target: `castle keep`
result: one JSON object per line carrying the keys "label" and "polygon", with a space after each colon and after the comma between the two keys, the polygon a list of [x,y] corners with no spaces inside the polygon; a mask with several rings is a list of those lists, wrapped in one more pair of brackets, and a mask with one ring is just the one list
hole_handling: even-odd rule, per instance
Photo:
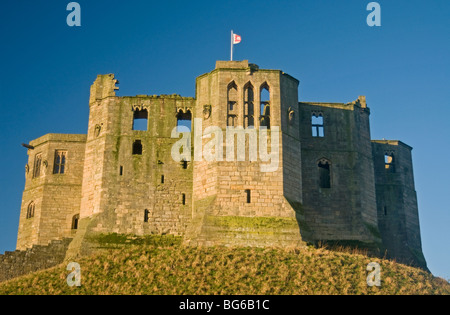
{"label": "castle keep", "polygon": [[[307,243],[327,242],[365,247],[403,262],[426,267],[422,252],[416,195],[414,184],[411,147],[399,141],[371,140],[369,120],[370,112],[364,96],[349,104],[298,102],[298,80],[279,70],[265,70],[247,61],[218,61],[214,70],[197,78],[195,98],[175,95],[120,97],[116,95],[118,82],[112,74],[98,76],[91,88],[89,103],[90,111],[87,135],[49,134],[32,141],[29,145],[25,188],[22,202],[17,246],[20,250],[66,238],[73,238],[68,253],[83,253],[89,250],[88,237],[97,233],[152,234],[171,234],[183,236],[187,245],[295,246]],[[192,146],[181,160],[174,159],[174,148],[184,136]],[[229,135],[231,127],[244,132],[247,140],[227,145],[227,140],[236,139],[234,134]],[[264,148],[271,158],[250,159],[255,147],[261,155]],[[244,149],[245,157],[239,156],[239,149]],[[189,127],[191,134],[182,133]],[[276,166],[267,172],[268,165]],[[193,158],[199,152],[201,159]]]}

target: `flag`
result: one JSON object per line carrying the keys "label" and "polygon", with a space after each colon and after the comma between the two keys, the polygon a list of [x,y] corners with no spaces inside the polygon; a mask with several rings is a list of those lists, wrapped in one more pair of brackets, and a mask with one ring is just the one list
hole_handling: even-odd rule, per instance
{"label": "flag", "polygon": [[236,34],[233,34],[233,44],[239,44],[241,41],[241,36]]}

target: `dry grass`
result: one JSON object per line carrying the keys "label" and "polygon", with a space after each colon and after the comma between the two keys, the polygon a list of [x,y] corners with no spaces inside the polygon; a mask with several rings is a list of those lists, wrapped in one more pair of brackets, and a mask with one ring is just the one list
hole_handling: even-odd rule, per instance
{"label": "dry grass", "polygon": [[[56,294],[123,295],[153,294],[164,295],[284,295],[318,294],[322,295],[399,294],[427,295],[432,294],[450,294],[450,284],[443,279],[435,278],[427,272],[390,261],[367,257],[359,253],[337,252],[321,248],[283,249],[235,248],[212,247],[206,248],[185,247],[180,245],[144,245],[129,245],[121,249],[111,249],[106,253],[81,259],[82,287],[70,287],[65,283],[68,272],[64,265],[13,280],[0,284],[0,294],[39,294],[52,295]],[[382,269],[381,273],[382,283],[381,287],[368,287],[366,283],[367,274],[366,267],[372,261],[378,262]]]}

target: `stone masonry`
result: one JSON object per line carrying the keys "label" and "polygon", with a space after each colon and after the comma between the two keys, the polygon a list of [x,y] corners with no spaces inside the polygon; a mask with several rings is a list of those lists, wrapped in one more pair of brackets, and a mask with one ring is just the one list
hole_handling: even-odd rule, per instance
{"label": "stone masonry", "polygon": [[[176,95],[158,95],[116,96],[118,82],[112,74],[98,76],[91,88],[89,121],[87,135],[48,134],[31,142],[21,212],[17,248],[24,249],[73,236],[66,257],[87,254],[91,248],[88,237],[100,233],[147,234],[170,234],[183,236],[186,245],[269,246],[297,246],[321,242],[364,247],[397,260],[426,268],[426,263],[422,253],[416,194],[414,184],[411,148],[399,141],[372,141],[370,135],[369,109],[363,96],[350,104],[298,102],[298,80],[279,70],[266,70],[245,61],[218,61],[214,70],[197,78],[195,98]],[[175,159],[173,154],[182,155],[184,159]],[[190,133],[184,133],[183,128],[190,128]],[[190,144],[177,148],[178,143]]]}
{"label": "stone masonry", "polygon": [[41,245],[34,245],[29,249],[21,251],[7,252],[3,255],[0,255],[0,282],[4,281],[40,270],[50,268],[61,264],[64,260],[66,252],[71,241],[72,240],[67,238],[62,240],[54,240],[49,244],[45,246]]}

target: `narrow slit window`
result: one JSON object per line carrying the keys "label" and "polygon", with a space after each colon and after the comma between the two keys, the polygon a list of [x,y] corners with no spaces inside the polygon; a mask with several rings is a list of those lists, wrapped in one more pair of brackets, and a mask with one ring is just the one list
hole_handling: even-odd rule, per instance
{"label": "narrow slit window", "polygon": [[27,212],[26,219],[30,219],[34,217],[35,213],[35,204],[36,203],[32,202],[28,205],[27,210]]}
{"label": "narrow slit window", "polygon": [[142,155],[143,149],[142,143],[141,140],[136,140],[133,144],[132,154],[135,155]]}
{"label": "narrow slit window", "polygon": [[319,187],[327,189],[327,188],[331,188],[331,166],[329,161],[325,160],[321,160],[318,164],[319,172]]}
{"label": "narrow slit window", "polygon": [[164,184],[165,180],[165,179],[164,175],[161,175],[161,184]]}
{"label": "narrow slit window", "polygon": [[270,130],[270,118],[271,120],[270,111],[270,91],[269,87],[266,83],[261,87],[260,100],[260,125],[261,127],[265,127]]}
{"label": "narrow slit window", "polygon": [[149,222],[149,215],[150,213],[148,209],[145,209],[144,214],[144,222],[147,223]]}
{"label": "narrow slit window", "polygon": [[138,131],[147,131],[148,129],[148,113],[147,109],[143,109],[141,110],[134,110],[133,115],[133,130]]}
{"label": "narrow slit window", "polygon": [[244,92],[244,128],[254,128],[254,92],[253,88],[250,83],[249,85],[245,87]]}
{"label": "narrow slit window", "polygon": [[188,162],[185,160],[183,160],[182,163],[182,167],[183,169],[187,169],[188,167]]}
{"label": "narrow slit window", "polygon": [[55,150],[55,156],[54,163],[53,174],[64,174],[65,172],[66,157],[67,153],[66,151],[61,151],[57,150],[56,152]]}
{"label": "narrow slit window", "polygon": [[249,204],[251,203],[251,190],[245,190],[246,196],[247,202],[246,200],[247,204]]}
{"label": "narrow slit window", "polygon": [[186,205],[186,194],[183,193],[182,196],[182,204],[185,205]]}
{"label": "narrow slit window", "polygon": [[74,215],[72,219],[72,230],[77,230],[78,228],[79,218],[79,214],[75,215]]}
{"label": "narrow slit window", "polygon": [[40,176],[41,165],[42,161],[42,156],[41,154],[37,154],[35,157],[33,172],[33,178],[36,178]]}
{"label": "narrow slit window", "polygon": [[322,114],[318,114],[314,113],[313,112],[311,121],[312,125],[312,136],[314,137],[318,137],[323,138],[324,136],[324,121],[323,116]]}
{"label": "narrow slit window", "polygon": [[238,95],[237,86],[234,81],[228,85],[227,96],[227,126],[234,127],[236,127],[237,123],[238,103]]}
{"label": "narrow slit window", "polygon": [[123,176],[123,166],[120,166],[119,173],[120,176]]}

